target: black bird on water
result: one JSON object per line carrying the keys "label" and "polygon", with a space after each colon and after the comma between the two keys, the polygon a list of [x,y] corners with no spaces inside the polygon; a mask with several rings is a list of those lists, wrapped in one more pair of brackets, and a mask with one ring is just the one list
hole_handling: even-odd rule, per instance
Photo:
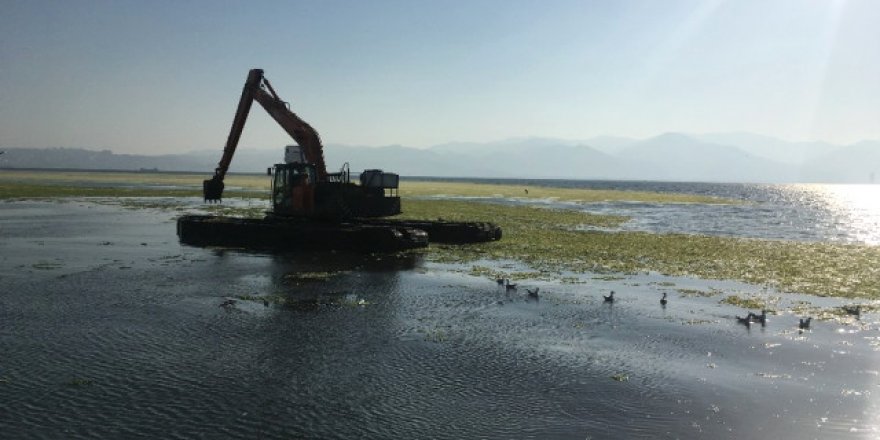
{"label": "black bird on water", "polygon": [[234,305],[237,301],[233,299],[228,299],[219,305],[221,307],[228,307]]}
{"label": "black bird on water", "polygon": [[845,313],[853,316],[860,317],[861,312],[861,308],[860,304],[855,306],[844,306],[842,307]]}
{"label": "black bird on water", "polygon": [[762,324],[762,325],[766,325],[766,321],[767,317],[766,310],[762,310],[762,311],[760,315],[750,312],[747,317],[749,319],[753,322],[758,322]]}
{"label": "black bird on water", "polygon": [[534,290],[526,289],[528,294],[528,298],[531,299],[538,300],[539,296],[538,294],[539,288],[536,287]]}
{"label": "black bird on water", "polygon": [[661,299],[660,298],[660,303],[662,306],[666,306],[667,304],[667,293],[663,291],[663,295]]}
{"label": "black bird on water", "polygon": [[503,278],[497,278],[496,281],[499,286],[504,285],[505,279]]}
{"label": "black bird on water", "polygon": [[744,325],[748,327],[753,323],[759,323],[763,326],[766,325],[766,310],[762,310],[762,312],[760,315],[750,312],[744,317],[736,316],[737,322]]}
{"label": "black bird on water", "polygon": [[808,329],[810,328],[811,318],[812,320],[811,316],[806,318],[801,318],[799,324],[799,329],[803,330],[804,329]]}
{"label": "black bird on water", "polygon": [[614,299],[614,295],[616,293],[613,291],[612,290],[608,296],[604,296],[603,294],[604,302],[613,303]]}
{"label": "black bird on water", "polygon": [[505,285],[506,291],[516,291],[517,287],[517,284],[511,284],[509,279],[507,279]]}

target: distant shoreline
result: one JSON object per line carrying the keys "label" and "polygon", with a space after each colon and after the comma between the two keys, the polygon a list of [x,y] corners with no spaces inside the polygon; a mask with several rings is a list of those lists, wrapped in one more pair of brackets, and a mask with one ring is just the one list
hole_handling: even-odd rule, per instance
{"label": "distant shoreline", "polygon": [[[687,184],[730,185],[869,185],[880,184],[880,182],[776,182],[772,183],[764,182],[747,182],[672,180],[633,179],[590,179],[535,177],[474,177],[460,176],[456,177],[444,176],[412,176],[400,175],[401,180],[410,181],[493,183],[515,185],[532,185],[554,187],[569,187],[570,185],[559,185],[565,182],[578,182],[582,183],[638,185],[659,183],[668,185]],[[21,167],[0,167],[0,173],[7,171],[34,172],[67,172],[100,173],[162,174],[169,175],[202,175],[211,176],[214,170],[190,171],[178,171],[155,169],[98,169],[76,168],[43,168]],[[261,172],[230,172],[226,175],[249,176],[267,176]]]}

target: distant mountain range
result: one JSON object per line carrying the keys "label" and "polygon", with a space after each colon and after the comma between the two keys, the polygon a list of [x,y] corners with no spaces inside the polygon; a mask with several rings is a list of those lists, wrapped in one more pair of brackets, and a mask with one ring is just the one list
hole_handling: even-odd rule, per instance
{"label": "distant mountain range", "polygon": [[[422,149],[399,146],[369,147],[362,146],[326,145],[325,154],[329,168],[338,169],[346,162],[354,172],[371,168],[379,168],[406,176],[583,179],[691,181],[772,183],[785,182],[868,183],[880,178],[880,141],[863,141],[852,145],[842,146],[819,142],[792,142],[748,133],[698,134],[667,133],[652,138],[638,139],[605,136],[579,141],[535,137],[511,139],[489,143],[453,142]],[[37,149],[5,148],[5,154],[0,155],[0,168],[47,168],[180,171],[213,172],[222,152],[222,146],[215,149],[160,156],[116,154],[108,150],[96,151],[80,148],[53,148]],[[283,147],[271,149],[238,148],[230,172],[264,172],[267,167],[282,160]]]}

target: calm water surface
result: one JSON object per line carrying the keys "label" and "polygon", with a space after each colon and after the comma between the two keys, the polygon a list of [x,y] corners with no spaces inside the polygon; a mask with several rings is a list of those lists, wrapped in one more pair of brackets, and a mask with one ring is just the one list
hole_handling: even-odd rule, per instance
{"label": "calm water surface", "polygon": [[[767,326],[738,326],[732,316],[743,312],[710,298],[680,296],[676,288],[759,293],[754,286],[662,277],[584,278],[580,284],[557,285],[524,280],[522,287],[541,287],[541,301],[527,302],[523,293],[507,293],[490,280],[461,274],[456,267],[421,261],[418,257],[358,256],[343,254],[269,255],[185,247],[177,244],[172,214],[149,210],[131,211],[83,202],[59,203],[14,202],[0,204],[0,438],[20,438],[378,438],[876,438],[880,433],[880,326],[873,315],[843,323],[815,323],[810,331],[798,333],[796,315],[773,316]],[[258,298],[223,308],[220,303],[243,294]],[[619,297],[613,305],[603,303],[600,295],[614,289]],[[325,281],[303,278],[304,273],[332,271]],[[664,290],[672,295],[669,307],[661,308],[657,299]],[[286,304],[264,304],[260,298],[284,297]],[[523,268],[496,262],[509,273]]]}

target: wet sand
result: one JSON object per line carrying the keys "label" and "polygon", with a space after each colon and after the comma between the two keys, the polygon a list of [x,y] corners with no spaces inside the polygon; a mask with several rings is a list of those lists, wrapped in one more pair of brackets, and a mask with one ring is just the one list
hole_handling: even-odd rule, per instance
{"label": "wet sand", "polygon": [[[520,279],[518,292],[508,292],[491,280],[462,273],[469,267],[425,262],[419,257],[364,256],[333,253],[276,255],[179,246],[172,213],[152,210],[129,210],[86,202],[0,202],[0,431],[13,438],[595,438],[876,438],[880,433],[880,325],[875,314],[832,322],[814,320],[810,330],[798,332],[798,316],[786,312],[747,328],[733,318],[749,310],[719,303],[721,296],[684,296],[678,289],[763,294],[761,286],[654,275],[618,276],[583,275],[573,285]],[[805,300],[832,307],[846,301],[782,294],[784,304]],[[526,269],[502,262],[479,262],[509,272]],[[540,301],[527,301],[525,288],[540,287]],[[602,294],[617,291],[614,304],[603,303]],[[663,309],[658,298],[667,291],[671,302]],[[219,305],[239,297],[231,307]]]}

